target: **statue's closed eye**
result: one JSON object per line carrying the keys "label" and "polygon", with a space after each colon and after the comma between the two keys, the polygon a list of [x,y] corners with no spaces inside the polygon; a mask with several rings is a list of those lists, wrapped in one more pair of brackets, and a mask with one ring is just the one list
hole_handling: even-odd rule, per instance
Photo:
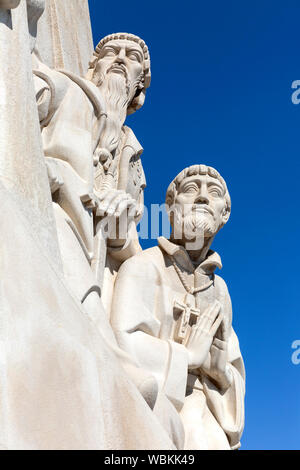
{"label": "statue's closed eye", "polygon": [[139,56],[141,55],[135,52],[130,52],[128,55],[128,57],[129,59],[134,61],[141,62],[142,60],[141,56]]}
{"label": "statue's closed eye", "polygon": [[198,191],[199,189],[197,184],[193,183],[194,184],[189,184],[185,185],[182,191],[182,192],[187,193],[193,193]]}
{"label": "statue's closed eye", "polygon": [[105,48],[103,51],[102,57],[112,57],[116,55],[117,53],[115,49],[111,48]]}
{"label": "statue's closed eye", "polygon": [[223,195],[222,191],[219,187],[215,186],[210,186],[208,189],[209,192],[212,196],[217,197],[222,197]]}

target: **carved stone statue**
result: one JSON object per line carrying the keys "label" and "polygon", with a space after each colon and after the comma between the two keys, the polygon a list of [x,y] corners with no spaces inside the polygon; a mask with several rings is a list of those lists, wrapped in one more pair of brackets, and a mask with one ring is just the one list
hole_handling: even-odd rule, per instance
{"label": "carved stone statue", "polygon": [[166,199],[172,230],[170,240],[160,237],[157,245],[127,260],[120,268],[115,286],[111,320],[119,345],[135,359],[137,365],[152,374],[156,378],[159,390],[157,415],[167,413],[159,404],[159,397],[164,394],[173,405],[173,412],[180,415],[185,431],[185,449],[235,449],[239,447],[244,423],[244,367],[237,337],[232,327],[232,313],[230,297],[225,283],[222,278],[215,274],[215,268],[222,268],[221,259],[217,253],[210,250],[210,246],[216,234],[228,220],[231,208],[230,197],[224,180],[215,169],[202,165],[194,165],[183,170],[169,186]]}
{"label": "carved stone statue", "polygon": [[[140,157],[142,148],[130,128],[123,125],[127,115],[141,107],[144,101],[146,89],[150,83],[150,65],[148,48],[139,37],[125,33],[118,33],[106,37],[97,45],[86,79],[65,71],[55,71],[48,68],[35,57],[34,64],[35,82],[44,149],[52,192],[65,277],[79,301],[83,303],[92,318],[96,321],[100,311],[99,293],[109,310],[114,278],[120,263],[140,250],[135,227],[142,214],[145,179]],[[116,224],[122,214],[131,208],[131,214],[125,235],[112,237],[103,233],[106,221],[113,218]],[[103,279],[105,264],[107,268],[108,279],[103,287]]]}
{"label": "carved stone statue", "polygon": [[117,238],[108,240],[109,252],[106,258],[106,265],[103,294],[102,299],[108,312],[110,308],[110,303],[114,281],[114,275],[123,261],[140,250],[136,232],[136,225],[143,214],[144,190],[146,182],[140,157],[143,150],[131,129],[123,124],[127,116],[141,108],[144,103],[146,90],[150,85],[151,76],[149,51],[144,41],[135,35],[124,33],[120,33],[107,36],[101,40],[96,49],[90,64],[87,78],[95,84],[105,98],[107,116],[104,129],[94,156],[94,162],[96,169],[94,186],[96,194],[100,195],[101,202],[98,213],[99,216],[108,215],[117,217],[134,203],[135,210],[129,223],[127,239]]}
{"label": "carved stone statue", "polygon": [[[40,87],[36,95],[33,82],[31,53],[34,46],[37,19],[44,9],[44,0],[23,0],[12,10],[0,9],[0,58],[2,66],[0,70],[1,103],[0,150],[0,194],[2,202],[0,224],[0,259],[2,274],[0,281],[0,343],[1,347],[0,402],[0,449],[173,449],[174,445],[151,409],[157,393],[153,379],[148,375],[136,373],[134,383],[123,370],[122,361],[128,357],[117,345],[108,322],[98,329],[86,314],[85,307],[81,305],[63,274],[59,255],[65,227],[58,224],[65,223],[67,216],[60,204],[58,189],[62,187],[71,193],[70,183],[77,195],[88,187],[68,162],[58,158],[48,159],[48,176],[43,151],[36,97],[42,114],[56,102],[64,99],[73,84],[79,88],[82,97],[74,101],[83,108],[68,108],[70,116],[85,110],[86,123],[97,122],[103,116],[93,118],[101,99],[97,100],[86,84],[86,94],[66,74],[51,72],[41,64],[36,76]],[[77,134],[81,130],[82,143],[80,157],[87,157],[87,166],[76,161],[83,171],[95,168],[89,166],[89,127],[70,127],[68,119],[62,121],[67,139],[58,145],[58,150],[74,138],[77,143],[81,141]],[[71,248],[75,246],[74,239],[79,240],[72,230],[68,234]],[[75,268],[77,256],[82,257],[83,247],[72,254]],[[69,157],[72,164],[78,154],[74,151]],[[71,229],[77,230],[75,223],[69,216]],[[53,125],[53,136],[56,124],[51,118],[48,126]],[[66,208],[72,213],[72,198]],[[86,282],[84,269],[81,273],[82,283]],[[49,93],[49,89],[63,93],[56,95]],[[148,383],[153,386],[147,396]],[[58,230],[60,245],[57,241],[56,226]],[[62,84],[62,88],[56,86],[55,80]],[[54,218],[53,208],[59,215]],[[52,197],[50,192],[49,179],[52,187]],[[59,198],[53,205],[52,198]],[[106,319],[102,306],[100,311]],[[55,7],[56,0],[50,0]],[[91,90],[97,88],[91,83]]]}
{"label": "carved stone statue", "polygon": [[[2,202],[0,224],[0,259],[2,274],[0,278],[0,449],[204,449],[237,449],[243,427],[244,371],[238,340],[233,330],[230,299],[225,282],[214,274],[216,267],[221,268],[221,259],[209,249],[215,235],[230,217],[230,199],[225,182],[215,169],[201,165],[187,168],[176,177],[167,191],[167,204],[173,232],[170,240],[160,237],[157,247],[141,252],[135,227],[142,214],[145,179],[141,159],[142,148],[131,129],[124,125],[127,115],[142,107],[151,78],[149,51],[143,40],[131,34],[121,33],[106,36],[97,46],[84,79],[79,73],[89,57],[92,41],[87,0],[0,0],[0,86],[2,97],[0,101],[0,196]],[[47,7],[42,25],[43,33],[37,43],[37,22]],[[68,63],[68,70],[53,70],[49,66]],[[74,28],[77,19],[83,17],[84,28]],[[68,23],[68,4],[74,14],[74,21]],[[69,49],[75,36],[74,55]],[[57,57],[62,46],[66,49],[62,57]],[[65,26],[65,37],[59,37]],[[109,322],[112,298],[112,318]]]}

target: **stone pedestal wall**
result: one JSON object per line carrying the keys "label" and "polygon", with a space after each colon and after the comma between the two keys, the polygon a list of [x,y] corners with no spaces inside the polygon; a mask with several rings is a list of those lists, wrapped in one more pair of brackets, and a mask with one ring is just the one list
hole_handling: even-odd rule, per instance
{"label": "stone pedestal wall", "polygon": [[46,8],[38,24],[38,31],[36,47],[39,53],[42,62],[53,68],[67,70],[83,76],[87,70],[89,61],[94,50],[89,11],[88,0],[50,0],[46,0]]}

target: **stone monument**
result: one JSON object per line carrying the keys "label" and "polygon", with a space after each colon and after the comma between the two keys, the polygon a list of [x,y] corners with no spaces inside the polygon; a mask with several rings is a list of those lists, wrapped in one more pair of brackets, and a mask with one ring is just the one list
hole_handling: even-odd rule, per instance
{"label": "stone monument", "polygon": [[[142,107],[151,78],[149,50],[144,41],[132,33],[115,33],[102,39],[93,52],[88,0],[0,0],[1,113],[0,140],[0,186],[2,213],[0,224],[1,261],[0,342],[0,449],[143,449],[238,448],[243,424],[244,371],[237,339],[231,327],[230,300],[224,282],[212,272],[221,265],[219,257],[208,250],[215,233],[229,219],[230,201],[225,183],[214,170],[201,166],[196,170],[187,170],[175,179],[168,192],[167,201],[170,207],[175,200],[179,208],[170,217],[174,232],[180,227],[181,213],[186,203],[182,182],[221,193],[207,202],[194,221],[193,210],[181,235],[170,240],[160,239],[152,260],[140,247],[136,227],[143,213],[143,194],[146,182],[141,160],[142,148],[133,131],[125,125],[126,116]],[[138,313],[131,292],[141,283],[141,294],[148,281],[150,288]],[[187,250],[187,239],[194,231],[205,234],[201,248]],[[156,275],[161,279],[161,300],[154,305],[150,295],[155,289]],[[166,378],[159,372],[159,363],[169,365]],[[137,280],[136,269],[141,261],[142,267]]]}

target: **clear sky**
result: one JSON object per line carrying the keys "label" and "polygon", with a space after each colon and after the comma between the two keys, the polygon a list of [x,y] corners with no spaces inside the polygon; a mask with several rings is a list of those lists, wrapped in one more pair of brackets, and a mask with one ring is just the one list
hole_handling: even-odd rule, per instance
{"label": "clear sky", "polygon": [[[300,78],[300,0],[244,0],[186,1],[153,0],[149,2],[116,0],[112,2],[89,0],[94,39],[95,43],[106,34],[122,31],[137,34],[145,40],[151,52],[152,82],[143,108],[127,119],[144,149],[142,159],[147,181],[145,199],[146,205],[163,203],[167,186],[177,173],[190,164],[204,163],[217,168],[227,182],[232,200],[232,214],[229,222],[216,238],[212,247],[221,255],[224,267],[219,273],[227,282],[233,304],[233,323],[239,338],[247,372],[246,395],[246,424],[242,442],[242,449],[300,449],[300,366],[292,363],[292,342],[300,339],[300,313],[299,250],[297,246],[300,230],[299,209],[300,195],[300,106],[291,102],[291,83]],[[142,241],[144,248],[154,245],[156,240]]]}

